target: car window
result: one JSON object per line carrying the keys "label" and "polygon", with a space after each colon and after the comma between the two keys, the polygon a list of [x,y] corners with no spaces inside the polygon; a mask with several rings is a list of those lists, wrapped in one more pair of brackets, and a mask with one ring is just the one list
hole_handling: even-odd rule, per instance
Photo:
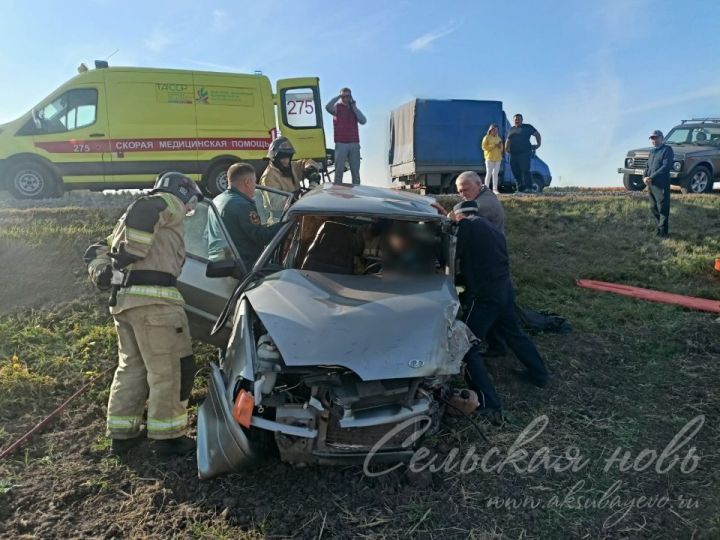
{"label": "car window", "polygon": [[290,193],[260,186],[257,185],[254,197],[262,225],[278,223],[289,206],[293,195]]}
{"label": "car window", "polygon": [[686,144],[688,143],[702,146],[707,145],[717,146],[720,142],[720,126],[710,126],[704,125],[697,127],[689,127],[672,130],[665,142],[671,144]]}
{"label": "car window", "polygon": [[205,262],[238,259],[234,248],[228,240],[229,237],[214,206],[208,202],[204,201],[199,203],[193,215],[185,217],[184,224],[184,232],[186,256]]}
{"label": "car window", "polygon": [[297,129],[310,128],[316,128],[320,125],[319,104],[319,96],[317,96],[314,88],[306,87],[308,88],[298,88],[286,89],[281,92],[281,111],[285,125]]}

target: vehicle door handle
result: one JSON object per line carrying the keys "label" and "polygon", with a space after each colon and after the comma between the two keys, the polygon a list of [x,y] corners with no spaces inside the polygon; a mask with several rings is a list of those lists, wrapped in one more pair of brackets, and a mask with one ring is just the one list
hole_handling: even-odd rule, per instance
{"label": "vehicle door handle", "polygon": [[106,135],[103,133],[92,133],[88,136],[91,137],[103,137]]}

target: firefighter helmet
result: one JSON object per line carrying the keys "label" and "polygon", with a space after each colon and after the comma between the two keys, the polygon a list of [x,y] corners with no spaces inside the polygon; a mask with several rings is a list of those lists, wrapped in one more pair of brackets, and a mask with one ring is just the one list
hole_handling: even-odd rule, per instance
{"label": "firefighter helmet", "polygon": [[295,150],[289,139],[281,136],[273,141],[269,147],[267,155],[267,159],[273,161],[284,157],[288,157],[291,159],[295,152]]}
{"label": "firefighter helmet", "polygon": [[162,192],[166,192],[177,196],[184,204],[188,204],[194,196],[197,202],[203,199],[202,192],[193,180],[179,172],[167,172],[157,177],[151,193]]}

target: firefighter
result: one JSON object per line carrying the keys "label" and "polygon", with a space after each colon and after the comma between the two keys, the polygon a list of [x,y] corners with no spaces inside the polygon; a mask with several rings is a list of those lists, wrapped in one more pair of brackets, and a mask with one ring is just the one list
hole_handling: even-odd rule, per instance
{"label": "firefighter", "polygon": [[295,150],[287,137],[279,137],[271,143],[266,158],[269,162],[261,177],[259,182],[262,186],[293,193],[297,196],[303,186],[302,181],[307,178],[311,185],[320,183],[319,164],[312,160],[300,160],[292,161]]}
{"label": "firefighter", "polygon": [[150,193],[133,202],[118,222],[108,239],[87,249],[85,256],[91,280],[101,289],[112,288],[110,308],[118,338],[119,361],[111,388],[107,416],[107,436],[112,439],[112,453],[119,455],[125,454],[142,441],[143,412],[147,401],[147,437],[154,440],[155,453],[164,456],[187,454],[195,448],[194,440],[184,435],[187,424],[187,405],[196,371],[184,301],[175,284],[185,259],[183,220],[203,197],[198,187],[191,179],[177,172],[168,172],[159,177]]}

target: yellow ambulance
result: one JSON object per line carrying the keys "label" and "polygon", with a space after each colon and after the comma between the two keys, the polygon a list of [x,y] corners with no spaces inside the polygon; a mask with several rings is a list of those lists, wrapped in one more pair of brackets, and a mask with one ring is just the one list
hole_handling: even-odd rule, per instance
{"label": "yellow ambulance", "polygon": [[253,163],[260,174],[265,165],[263,159],[271,142],[280,132],[290,139],[296,150],[296,157],[326,162],[326,153],[318,77],[279,79],[274,93],[269,79],[261,74],[239,74],[144,68],[109,67],[103,62],[97,62],[94,70],[85,69],[20,118],[0,126],[0,185],[20,198],[38,198],[58,196],[68,189],[104,189],[149,188],[157,174],[172,170],[183,172],[202,183],[209,194],[215,195],[227,186],[226,170],[231,163],[241,161]]}

